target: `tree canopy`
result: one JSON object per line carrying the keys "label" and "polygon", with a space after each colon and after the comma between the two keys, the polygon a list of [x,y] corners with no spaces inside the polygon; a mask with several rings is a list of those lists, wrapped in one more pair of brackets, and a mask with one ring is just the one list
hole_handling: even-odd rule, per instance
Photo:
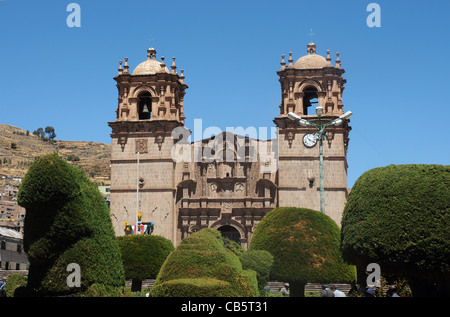
{"label": "tree canopy", "polygon": [[438,165],[420,165],[392,165],[373,169],[361,175],[355,183],[349,196],[343,215],[341,236],[343,257],[363,270],[370,263],[380,264],[382,275],[393,274],[407,279],[415,296],[439,294],[449,294],[450,280],[450,167]]}
{"label": "tree canopy", "polygon": [[171,241],[161,236],[143,235],[132,235],[128,236],[121,236],[117,238],[121,252],[125,274],[125,279],[132,279],[132,291],[140,291],[143,279],[152,279],[156,278],[162,265],[169,254],[175,249]]}
{"label": "tree canopy", "polygon": [[254,296],[258,294],[258,290],[256,272],[249,270],[243,270],[242,265],[238,257],[232,252],[226,249],[223,245],[223,241],[219,231],[211,228],[205,228],[194,233],[182,240],[180,244],[167,258],[160,271],[150,294],[156,297],[225,297]]}
{"label": "tree canopy", "polygon": [[279,207],[268,213],[258,225],[253,234],[249,250],[267,250],[274,258],[271,274],[272,279],[285,282],[289,282],[291,290],[291,296],[304,296],[304,286],[308,283],[352,282],[356,279],[354,267],[344,263],[340,251],[340,230],[337,224],[328,216],[318,211],[303,208],[287,207]]}

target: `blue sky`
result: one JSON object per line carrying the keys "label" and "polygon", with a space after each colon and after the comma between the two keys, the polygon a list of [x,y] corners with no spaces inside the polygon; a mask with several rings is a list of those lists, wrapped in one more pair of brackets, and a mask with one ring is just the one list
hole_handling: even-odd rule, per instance
{"label": "blue sky", "polygon": [[[401,0],[377,1],[352,0],[292,1],[203,1],[83,0],[75,1],[53,0],[0,0],[0,56],[1,60],[0,95],[0,123],[13,125],[29,131],[49,125],[55,127],[57,139],[94,141],[110,143],[110,129],[106,122],[114,120],[117,103],[117,90],[114,79],[121,59],[128,57],[131,71],[145,59],[151,36],[158,57],[166,56],[166,64],[176,57],[177,70],[184,69],[188,88],[184,103],[187,127],[193,130],[194,119],[203,119],[203,127],[272,127],[281,99],[280,86],[276,72],[280,67],[281,55],[292,51],[294,60],[306,54],[306,46],[310,40],[309,34],[312,27],[318,54],[325,55],[327,48],[331,50],[333,62],[338,51],[347,82],[343,98],[345,110],[353,111],[348,158],[349,187],[363,173],[372,168],[393,164],[449,164],[450,152],[447,124],[450,113],[448,100],[450,63],[449,57],[450,1],[414,2]],[[81,9],[81,28],[69,28],[66,24],[67,4],[77,2]],[[365,22],[369,13],[365,10],[372,1],[381,7],[381,28],[369,28]]]}

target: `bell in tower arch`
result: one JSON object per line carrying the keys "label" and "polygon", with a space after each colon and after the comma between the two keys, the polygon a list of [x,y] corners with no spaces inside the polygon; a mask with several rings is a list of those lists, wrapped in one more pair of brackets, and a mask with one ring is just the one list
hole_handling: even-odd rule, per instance
{"label": "bell in tower arch", "polygon": [[151,95],[147,92],[144,93],[139,95],[139,120],[143,120],[150,119],[151,117]]}
{"label": "bell in tower arch", "polygon": [[303,105],[303,113],[304,115],[308,115],[308,108],[310,107],[314,104],[318,104],[318,96],[317,89],[313,87],[309,87],[304,90]]}

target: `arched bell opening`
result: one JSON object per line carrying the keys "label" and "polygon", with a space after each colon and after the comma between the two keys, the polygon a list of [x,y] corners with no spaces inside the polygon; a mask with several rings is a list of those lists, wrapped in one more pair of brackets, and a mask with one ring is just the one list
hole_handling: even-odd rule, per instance
{"label": "arched bell opening", "polygon": [[303,113],[304,115],[308,115],[308,108],[312,106],[314,104],[318,104],[318,92],[316,88],[314,87],[308,87],[304,90],[303,103]]}
{"label": "arched bell opening", "polygon": [[139,120],[143,120],[150,119],[151,117],[152,105],[151,94],[148,92],[144,92],[140,94],[139,93],[138,100],[139,98],[138,106],[139,116]]}

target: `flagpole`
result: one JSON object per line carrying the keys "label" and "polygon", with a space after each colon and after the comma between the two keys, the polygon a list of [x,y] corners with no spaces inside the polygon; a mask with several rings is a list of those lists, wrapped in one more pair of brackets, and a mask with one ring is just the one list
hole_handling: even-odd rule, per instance
{"label": "flagpole", "polygon": [[137,152],[137,178],[136,176],[137,181],[136,186],[137,184],[136,197],[136,220],[135,233],[137,236],[138,228],[138,221],[139,203],[139,154],[141,153]]}

